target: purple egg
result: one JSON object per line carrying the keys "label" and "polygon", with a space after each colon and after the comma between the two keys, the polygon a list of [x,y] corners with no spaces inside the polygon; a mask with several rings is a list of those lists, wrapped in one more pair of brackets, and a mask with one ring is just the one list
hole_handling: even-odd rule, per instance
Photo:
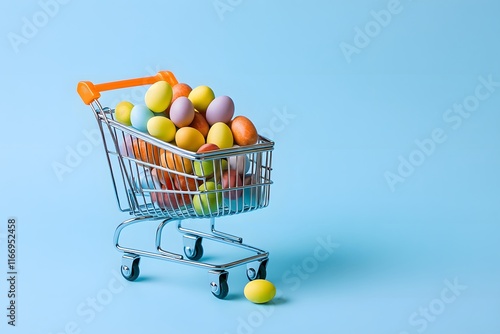
{"label": "purple egg", "polygon": [[181,96],[176,99],[172,104],[170,108],[170,119],[178,128],[189,126],[194,119],[195,113],[194,107],[191,101],[187,97]]}
{"label": "purple egg", "polygon": [[123,156],[134,158],[135,158],[134,154],[133,145],[133,141],[132,136],[125,134],[123,136],[117,136],[120,141],[122,137],[124,141],[121,141],[119,146],[120,150],[119,154],[120,153]]}
{"label": "purple egg", "polygon": [[209,124],[212,125],[218,122],[228,123],[232,118],[234,114],[234,110],[235,108],[233,100],[227,96],[219,96],[214,99],[209,105],[206,112],[206,119]]}

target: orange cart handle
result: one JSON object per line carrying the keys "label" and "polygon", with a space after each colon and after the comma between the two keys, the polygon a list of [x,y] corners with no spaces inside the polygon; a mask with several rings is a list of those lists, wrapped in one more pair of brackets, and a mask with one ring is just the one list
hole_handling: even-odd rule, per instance
{"label": "orange cart handle", "polygon": [[137,78],[117,81],[98,84],[94,84],[89,81],[80,81],[77,86],[77,91],[84,103],[88,105],[101,96],[100,92],[112,90],[127,88],[144,85],[152,84],[159,81],[166,81],[172,86],[178,83],[178,82],[173,73],[169,71],[159,71],[156,75],[147,77]]}

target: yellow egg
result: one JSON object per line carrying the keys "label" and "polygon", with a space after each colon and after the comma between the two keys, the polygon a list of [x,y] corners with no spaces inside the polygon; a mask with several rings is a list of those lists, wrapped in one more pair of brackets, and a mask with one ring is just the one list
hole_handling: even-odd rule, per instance
{"label": "yellow egg", "polygon": [[191,90],[188,96],[189,100],[193,103],[194,108],[203,114],[205,113],[209,105],[215,97],[215,95],[213,91],[210,87],[202,85],[203,86],[198,86]]}
{"label": "yellow egg", "polygon": [[165,81],[158,81],[149,87],[145,95],[145,103],[148,108],[152,111],[156,113],[160,113],[166,110],[169,106],[172,99],[173,92],[171,86]]}
{"label": "yellow egg", "polygon": [[244,290],[244,294],[247,299],[252,302],[258,304],[262,303],[266,303],[273,299],[276,293],[276,289],[272,282],[262,279],[257,279],[252,281],[251,281],[245,286]]}
{"label": "yellow egg", "polygon": [[231,130],[227,124],[221,122],[217,122],[211,126],[207,135],[207,143],[212,143],[217,145],[220,149],[227,148],[231,148],[233,145],[233,135]]}
{"label": "yellow egg", "polygon": [[127,101],[123,101],[119,103],[118,103],[116,107],[115,108],[115,119],[119,122],[130,127],[131,123],[130,117],[131,111],[134,106],[133,104]]}
{"label": "yellow egg", "polygon": [[175,139],[176,128],[174,124],[171,120],[166,117],[162,116],[155,116],[150,118],[147,123],[147,127],[148,133],[154,137],[166,142],[170,142]]}
{"label": "yellow egg", "polygon": [[190,127],[183,127],[178,129],[175,135],[175,141],[177,146],[183,149],[189,150],[190,151],[195,152],[205,143],[205,139],[203,135],[197,129]]}

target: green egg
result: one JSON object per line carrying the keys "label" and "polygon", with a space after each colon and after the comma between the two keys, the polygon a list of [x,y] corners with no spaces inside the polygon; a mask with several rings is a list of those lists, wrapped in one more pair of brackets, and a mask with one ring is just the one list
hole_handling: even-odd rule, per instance
{"label": "green egg", "polygon": [[211,191],[218,189],[222,189],[222,185],[216,185],[214,181],[209,181],[202,184],[198,189],[201,193],[201,194],[193,196],[193,207],[195,211],[198,215],[209,215],[217,212],[220,206],[222,206],[223,201],[221,192],[204,193],[204,192]]}
{"label": "green egg", "polygon": [[214,171],[214,160],[209,160],[207,161],[195,161],[193,162],[195,175],[200,176],[209,177],[213,175]]}

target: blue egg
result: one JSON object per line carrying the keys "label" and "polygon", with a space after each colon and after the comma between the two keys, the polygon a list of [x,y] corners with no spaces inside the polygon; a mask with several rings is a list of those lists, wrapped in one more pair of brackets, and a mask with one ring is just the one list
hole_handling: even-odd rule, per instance
{"label": "blue egg", "polygon": [[139,131],[147,133],[148,132],[147,128],[147,124],[150,118],[151,118],[156,115],[148,108],[144,105],[135,105],[132,109],[131,111],[130,118],[132,126]]}
{"label": "blue egg", "polygon": [[259,206],[261,201],[260,199],[261,191],[260,187],[252,187],[250,188],[245,188],[242,193],[242,196],[237,199],[224,198],[224,204],[229,210],[232,213],[242,212],[243,210],[251,208],[251,209],[255,209]]}
{"label": "blue egg", "polygon": [[230,214],[231,213],[235,213],[240,212],[244,209],[243,200],[241,197],[237,199],[233,200],[232,200],[228,198],[224,197],[224,206],[229,209]]}
{"label": "blue egg", "polygon": [[248,188],[244,189],[243,196],[242,196],[245,204],[252,207],[256,207],[260,205],[261,189],[260,187],[251,187],[253,188]]}
{"label": "blue egg", "polygon": [[142,190],[146,190],[161,189],[161,184],[157,177],[158,176],[154,173],[150,173],[152,172],[148,169],[139,172],[138,176],[135,180],[136,188]]}

